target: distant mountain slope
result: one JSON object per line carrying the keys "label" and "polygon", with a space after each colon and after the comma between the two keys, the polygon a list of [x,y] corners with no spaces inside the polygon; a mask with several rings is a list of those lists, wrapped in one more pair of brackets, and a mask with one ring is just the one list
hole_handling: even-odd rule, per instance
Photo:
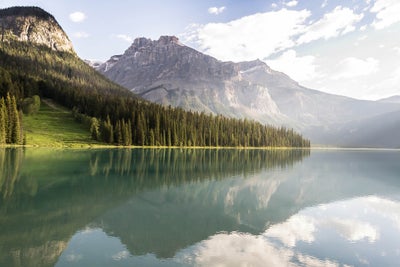
{"label": "distant mountain slope", "polygon": [[340,127],[339,133],[343,137],[336,141],[344,146],[374,147],[400,148],[400,109],[399,111],[391,112],[361,120],[348,123]]}
{"label": "distant mountain slope", "polygon": [[203,111],[233,117],[254,119],[263,123],[278,125],[287,125],[301,131],[315,143],[341,145],[342,141],[338,136],[338,126],[357,120],[361,120],[395,111],[400,109],[400,105],[396,103],[387,103],[372,101],[364,101],[336,95],[332,95],[303,87],[284,74],[273,70],[263,62],[258,60],[238,63],[220,61],[197,51],[184,45],[174,36],[163,36],[154,41],[144,38],[137,38],[123,55],[114,56],[108,61],[96,68],[107,77],[148,100],[165,105],[177,106],[189,110]]}
{"label": "distant mountain slope", "polygon": [[40,8],[32,7],[15,7],[0,11],[0,19],[2,36],[0,44],[0,96],[11,94],[21,103],[27,97],[38,95],[49,98],[60,104],[73,110],[74,116],[88,127],[93,139],[108,143],[127,146],[131,145],[152,146],[244,146],[260,147],[279,146],[309,147],[310,142],[290,129],[266,126],[254,121],[230,119],[219,116],[212,116],[166,107],[146,101],[125,88],[109,80],[92,68],[77,56],[65,33],[52,16]]}
{"label": "distant mountain slope", "polygon": [[400,103],[400,95],[396,95],[394,96],[390,96],[392,97],[385,98],[378,100],[379,102],[390,103]]}

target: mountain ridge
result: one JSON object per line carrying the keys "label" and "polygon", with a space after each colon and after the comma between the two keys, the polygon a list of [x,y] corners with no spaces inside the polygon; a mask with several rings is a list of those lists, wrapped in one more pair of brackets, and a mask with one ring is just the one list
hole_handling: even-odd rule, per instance
{"label": "mountain ridge", "polygon": [[304,87],[284,73],[273,70],[265,62],[258,60],[234,63],[221,61],[182,44],[176,36],[161,36],[157,41],[145,38],[137,38],[127,50],[121,55],[114,56],[97,69],[108,78],[129,89],[133,92],[150,101],[168,106],[169,105],[186,109],[237,118],[244,118],[253,119],[262,123],[280,126],[292,127],[304,133],[316,143],[332,145],[332,140],[336,140],[334,145],[346,144],[333,135],[339,135],[338,126],[354,121],[361,120],[399,110],[400,106],[396,103],[386,103],[374,101],[359,100],[343,96],[335,95]]}
{"label": "mountain ridge", "polygon": [[[3,41],[0,47],[0,78],[4,78],[5,82],[0,84],[0,96],[11,95],[21,103],[27,98],[37,95],[48,98],[73,111],[71,115],[86,126],[91,137],[95,140],[110,144],[123,146],[212,147],[310,147],[310,142],[291,129],[266,126],[254,121],[231,119],[220,116],[212,116],[170,107],[164,107],[141,98],[130,91],[103,76],[78,57],[63,30],[54,18],[43,10],[35,8],[14,7],[5,10],[1,16]],[[149,44],[149,40],[142,39],[137,42],[139,47]],[[178,44],[177,40],[166,38],[160,42]]]}
{"label": "mountain ridge", "polygon": [[12,7],[0,10],[1,43],[5,42],[18,41],[31,43],[39,45],[44,45],[54,50],[75,53],[72,44],[70,40],[62,28],[51,14],[38,7],[31,6],[33,7]]}

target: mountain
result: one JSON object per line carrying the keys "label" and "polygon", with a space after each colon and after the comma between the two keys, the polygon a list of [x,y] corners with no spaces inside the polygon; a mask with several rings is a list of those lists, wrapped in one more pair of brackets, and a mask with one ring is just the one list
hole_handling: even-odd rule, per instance
{"label": "mountain", "polygon": [[378,100],[379,102],[390,103],[400,103],[400,95],[396,95],[394,96],[390,96],[392,97],[385,98]]}
{"label": "mountain", "polygon": [[18,99],[35,94],[53,98],[67,106],[73,106],[72,96],[76,94],[91,94],[100,93],[106,95],[134,95],[124,88],[108,80],[91,68],[76,55],[71,42],[66,34],[53,16],[42,9],[37,7],[13,7],[5,9],[0,9],[1,40],[0,53],[0,72],[4,82],[0,92],[0,96],[8,92],[15,95]]}
{"label": "mountain", "polygon": [[74,52],[72,44],[68,37],[52,15],[37,7],[13,7],[0,10],[1,40],[2,43],[6,41],[21,41],[31,43],[37,45],[44,45],[56,51]]}
{"label": "mountain", "polygon": [[400,110],[383,114],[356,121],[349,122],[339,127],[337,136],[342,136],[341,143],[345,146],[370,147],[399,148],[400,148]]}
{"label": "mountain", "polygon": [[175,36],[162,36],[158,41],[138,37],[123,55],[114,56],[98,68],[100,72],[110,79],[131,90],[138,95],[148,100],[165,105],[171,105],[189,110],[202,111],[239,118],[254,118],[261,122],[281,121],[288,119],[280,113],[267,90],[261,86],[242,79],[240,65],[230,62],[221,62],[213,58],[181,44]]}
{"label": "mountain", "polygon": [[283,73],[272,70],[268,65],[259,60],[237,63],[220,61],[184,45],[175,36],[161,36],[158,41],[139,37],[122,55],[117,55],[101,65],[98,69],[105,76],[144,98],[153,102],[180,107],[188,110],[203,111],[238,118],[250,118],[266,124],[289,126],[301,131],[315,143],[339,145],[349,145],[338,135],[343,133],[345,124],[400,110],[400,105],[396,103],[387,103],[372,101],[364,101],[336,95],[329,94],[303,87]]}
{"label": "mountain", "polygon": [[[95,140],[118,145],[163,146],[263,146],[283,146],[309,147],[309,142],[291,129],[266,126],[253,121],[230,119],[219,116],[212,116],[163,106],[144,100],[125,88],[111,81],[92,68],[77,56],[67,36],[52,15],[37,7],[14,7],[0,10],[0,20],[2,36],[0,47],[0,98],[10,95],[19,102],[15,106],[21,106],[27,98],[37,95],[48,98],[72,110],[76,120],[83,123]],[[0,117],[0,129],[12,127]],[[8,143],[21,143],[20,138],[14,142],[8,137]],[[118,62],[119,57],[115,57],[107,63]],[[10,121],[17,116],[7,115]],[[2,135],[0,131],[0,143]]]}
{"label": "mountain", "polygon": [[91,67],[97,70],[104,62],[97,60],[85,60],[83,61]]}

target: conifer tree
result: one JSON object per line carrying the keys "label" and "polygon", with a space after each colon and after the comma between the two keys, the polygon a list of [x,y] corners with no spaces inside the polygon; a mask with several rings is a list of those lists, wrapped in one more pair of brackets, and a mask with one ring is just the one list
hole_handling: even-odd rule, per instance
{"label": "conifer tree", "polygon": [[12,132],[14,128],[15,119],[14,119],[12,103],[11,97],[9,93],[8,92],[6,99],[6,112],[7,116],[6,135],[6,142],[7,144],[11,144],[12,142],[12,137],[13,133]]}
{"label": "conifer tree", "polygon": [[6,142],[6,137],[7,133],[6,129],[7,125],[7,111],[5,103],[4,98],[0,98],[0,144],[5,144]]}
{"label": "conifer tree", "polygon": [[94,140],[99,140],[100,136],[100,126],[99,122],[97,118],[93,117],[92,119],[91,117],[91,122],[90,129],[91,135]]}

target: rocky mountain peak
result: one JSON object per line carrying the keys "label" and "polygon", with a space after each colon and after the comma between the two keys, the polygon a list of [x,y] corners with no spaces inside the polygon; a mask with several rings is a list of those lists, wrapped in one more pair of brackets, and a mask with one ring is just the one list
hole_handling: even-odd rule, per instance
{"label": "rocky mountain peak", "polygon": [[177,44],[181,45],[180,41],[179,43],[179,38],[178,38],[175,36],[161,36],[158,41],[159,46],[160,45]]}
{"label": "rocky mountain peak", "polygon": [[148,38],[140,37],[141,38],[136,38],[132,44],[125,53],[126,54],[131,54],[133,53],[153,50],[156,48],[162,48],[167,46],[174,45],[184,46],[184,45],[180,43],[178,38],[175,36],[162,36],[157,40],[152,40]]}
{"label": "rocky mountain peak", "polygon": [[10,7],[12,8],[0,9],[0,26],[1,42],[8,42],[15,41],[26,42],[38,45],[43,45],[57,51],[61,51],[74,52],[72,44],[68,37],[53,16],[42,9],[37,7]]}
{"label": "rocky mountain peak", "polygon": [[148,38],[140,37],[141,38],[136,38],[132,44],[131,47],[140,48],[140,47],[144,47],[148,46],[152,44],[152,40]]}
{"label": "rocky mountain peak", "polygon": [[220,81],[226,78],[236,75],[238,69],[233,62],[229,62],[223,63],[212,57],[203,54],[193,49],[182,44],[176,36],[162,36],[157,40],[153,40],[145,38],[137,38],[125,52],[125,53],[116,60],[112,58],[99,67],[98,70],[103,73],[107,73],[107,77],[114,79],[121,77],[123,86],[132,89],[137,86],[136,81],[142,81],[141,87],[149,88],[155,81],[169,82],[169,80],[183,80],[186,82],[194,82],[214,80]]}

